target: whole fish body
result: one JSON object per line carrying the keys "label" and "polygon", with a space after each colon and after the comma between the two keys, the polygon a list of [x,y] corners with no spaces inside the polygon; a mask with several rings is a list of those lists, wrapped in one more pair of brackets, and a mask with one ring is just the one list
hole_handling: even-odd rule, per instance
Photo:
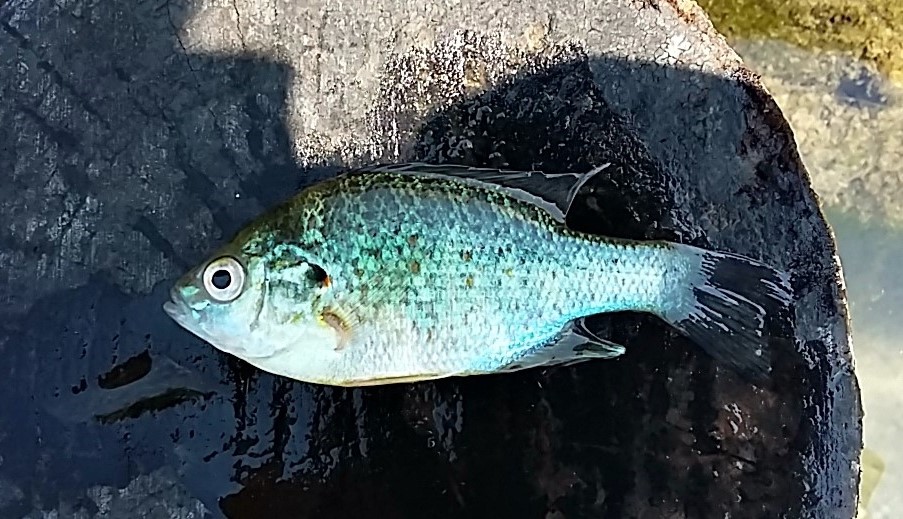
{"label": "whole fish body", "polygon": [[594,335],[582,324],[585,317],[599,313],[630,310],[655,314],[671,324],[724,364],[742,372],[761,376],[769,371],[768,338],[764,332],[766,314],[787,309],[791,301],[786,275],[751,258],[669,242],[623,240],[581,233],[567,227],[563,219],[574,196],[591,174],[547,174],[419,164],[405,164],[358,169],[307,188],[249,224],[228,243],[177,281],[164,308],[177,323],[214,346],[272,373],[311,383],[346,386],[372,385],[501,372],[620,356],[626,349]]}

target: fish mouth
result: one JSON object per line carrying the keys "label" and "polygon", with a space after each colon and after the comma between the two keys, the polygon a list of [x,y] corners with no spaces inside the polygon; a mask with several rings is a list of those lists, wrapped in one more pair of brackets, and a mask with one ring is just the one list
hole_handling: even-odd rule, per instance
{"label": "fish mouth", "polygon": [[181,295],[174,286],[170,291],[170,301],[165,302],[163,305],[163,310],[175,321],[180,324],[184,322],[188,312],[187,304],[184,300]]}

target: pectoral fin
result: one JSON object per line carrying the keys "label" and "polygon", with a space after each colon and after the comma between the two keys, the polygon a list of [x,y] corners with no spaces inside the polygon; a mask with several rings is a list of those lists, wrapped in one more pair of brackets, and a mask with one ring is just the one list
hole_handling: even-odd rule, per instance
{"label": "pectoral fin", "polygon": [[620,345],[598,337],[586,328],[583,318],[572,321],[564,327],[556,340],[541,348],[504,367],[500,371],[515,371],[542,366],[564,366],[594,359],[608,359],[617,357],[625,353],[626,349]]}
{"label": "pectoral fin", "polygon": [[377,276],[375,281],[365,285],[359,280],[355,280],[354,286],[350,288],[347,279],[330,277],[331,283],[330,290],[335,291],[328,295],[330,299],[318,316],[322,324],[335,330],[338,336],[336,352],[352,346],[365,339],[363,335],[367,332],[366,319],[372,319],[372,309],[382,306],[391,308],[403,305],[411,295],[409,287],[389,282],[390,276]]}
{"label": "pectoral fin", "polygon": [[356,329],[359,327],[359,321],[354,317],[346,314],[340,310],[335,308],[328,307],[319,314],[319,318],[325,326],[328,326],[336,332],[338,339],[335,349],[337,351],[344,349],[350,342]]}

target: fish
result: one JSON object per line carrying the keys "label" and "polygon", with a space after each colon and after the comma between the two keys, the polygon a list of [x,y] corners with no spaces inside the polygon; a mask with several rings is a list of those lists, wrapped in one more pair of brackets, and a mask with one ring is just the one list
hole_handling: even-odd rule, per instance
{"label": "fish", "polygon": [[788,273],[746,256],[662,240],[630,240],[581,232],[568,226],[565,219],[576,196],[588,180],[611,164],[580,173],[516,171],[442,164],[404,163],[361,166],[308,186],[258,216],[175,282],[162,309],[180,326],[216,348],[269,373],[313,384],[352,387],[418,382],[456,376],[500,374],[541,367],[568,366],[594,359],[614,359],[626,353],[625,346],[595,335],[585,322],[592,315],[625,310],[658,316],[721,364],[747,377],[766,378],[772,369],[766,318],[789,311],[792,297]]}

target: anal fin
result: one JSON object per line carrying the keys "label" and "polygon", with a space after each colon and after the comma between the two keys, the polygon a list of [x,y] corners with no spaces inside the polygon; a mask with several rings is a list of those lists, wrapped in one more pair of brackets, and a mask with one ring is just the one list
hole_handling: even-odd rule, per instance
{"label": "anal fin", "polygon": [[611,359],[623,354],[627,351],[623,346],[601,338],[589,331],[586,326],[584,318],[579,318],[568,323],[562,330],[557,338],[545,346],[500,369],[503,373],[543,366],[564,366],[595,359]]}

